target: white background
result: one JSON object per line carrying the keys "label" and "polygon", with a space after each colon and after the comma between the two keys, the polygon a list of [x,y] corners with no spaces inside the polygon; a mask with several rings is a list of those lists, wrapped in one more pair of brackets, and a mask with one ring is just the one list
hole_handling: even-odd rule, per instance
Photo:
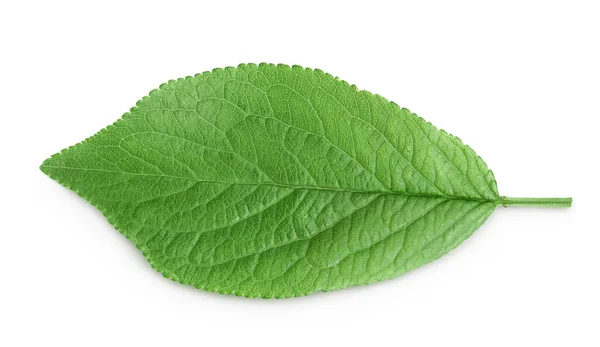
{"label": "white background", "polygon": [[[0,188],[0,346],[224,346],[343,345],[378,346],[600,346],[600,254],[598,140],[600,109],[600,12],[595,1],[502,1],[493,6],[484,1],[348,2],[305,1],[264,3],[259,1],[120,2],[7,1],[0,4],[0,139],[1,143]],[[288,300],[247,299],[208,293],[167,280],[153,270],[135,247],[109,225],[102,215],[82,199],[42,174],[37,167],[46,157],[89,136],[117,119],[143,96],[163,82],[218,67],[263,61],[319,68],[394,101],[461,138],[482,156],[495,173],[501,194],[520,197],[573,196],[572,209],[499,208],[478,232],[448,256],[399,278],[378,284]]]}

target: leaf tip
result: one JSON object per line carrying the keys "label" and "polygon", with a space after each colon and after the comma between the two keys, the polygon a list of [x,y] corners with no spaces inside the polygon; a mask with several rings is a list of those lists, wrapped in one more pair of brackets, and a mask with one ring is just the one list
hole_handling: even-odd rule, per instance
{"label": "leaf tip", "polygon": [[52,157],[49,157],[43,161],[39,167],[39,170],[43,172],[45,175],[50,176],[49,172],[50,166],[51,160],[52,162]]}

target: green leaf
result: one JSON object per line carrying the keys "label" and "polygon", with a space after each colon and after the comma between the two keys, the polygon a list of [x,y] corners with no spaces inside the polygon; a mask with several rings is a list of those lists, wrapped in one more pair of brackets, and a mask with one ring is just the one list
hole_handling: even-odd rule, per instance
{"label": "green leaf", "polygon": [[500,197],[494,177],[483,160],[461,141],[384,98],[356,88],[321,71],[281,65],[248,65],[216,70],[168,82],[152,92],[114,124],[82,142],[46,159],[40,170],[89,201],[104,213],[112,225],[137,245],[155,269],[174,280],[211,291],[254,297],[291,297],[389,279],[441,257],[470,236],[500,204],[568,206],[571,199],[512,199]]}

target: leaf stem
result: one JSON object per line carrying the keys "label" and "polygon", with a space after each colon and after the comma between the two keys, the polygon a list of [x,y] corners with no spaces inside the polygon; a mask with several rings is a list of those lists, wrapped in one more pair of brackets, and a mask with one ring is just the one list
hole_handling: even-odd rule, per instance
{"label": "leaf stem", "polygon": [[572,198],[514,198],[502,196],[500,200],[498,200],[498,205],[503,205],[504,207],[508,207],[508,205],[519,206],[546,207],[554,207],[556,208],[571,207]]}

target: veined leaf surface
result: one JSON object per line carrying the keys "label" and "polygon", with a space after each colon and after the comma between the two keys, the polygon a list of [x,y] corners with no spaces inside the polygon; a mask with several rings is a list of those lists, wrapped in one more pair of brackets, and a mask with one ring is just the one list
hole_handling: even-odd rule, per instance
{"label": "veined leaf surface", "polygon": [[469,237],[500,204],[543,204],[561,206],[570,204],[570,199],[524,201],[500,198],[493,175],[483,160],[461,141],[384,98],[356,88],[321,71],[281,65],[253,64],[213,71],[168,82],[141,100],[120,120],[86,140],[47,159],[41,166],[43,172],[88,200],[105,214],[111,224],[139,247],[155,269],[172,279],[210,291],[254,297],[290,297],[389,279],[440,257]]}

